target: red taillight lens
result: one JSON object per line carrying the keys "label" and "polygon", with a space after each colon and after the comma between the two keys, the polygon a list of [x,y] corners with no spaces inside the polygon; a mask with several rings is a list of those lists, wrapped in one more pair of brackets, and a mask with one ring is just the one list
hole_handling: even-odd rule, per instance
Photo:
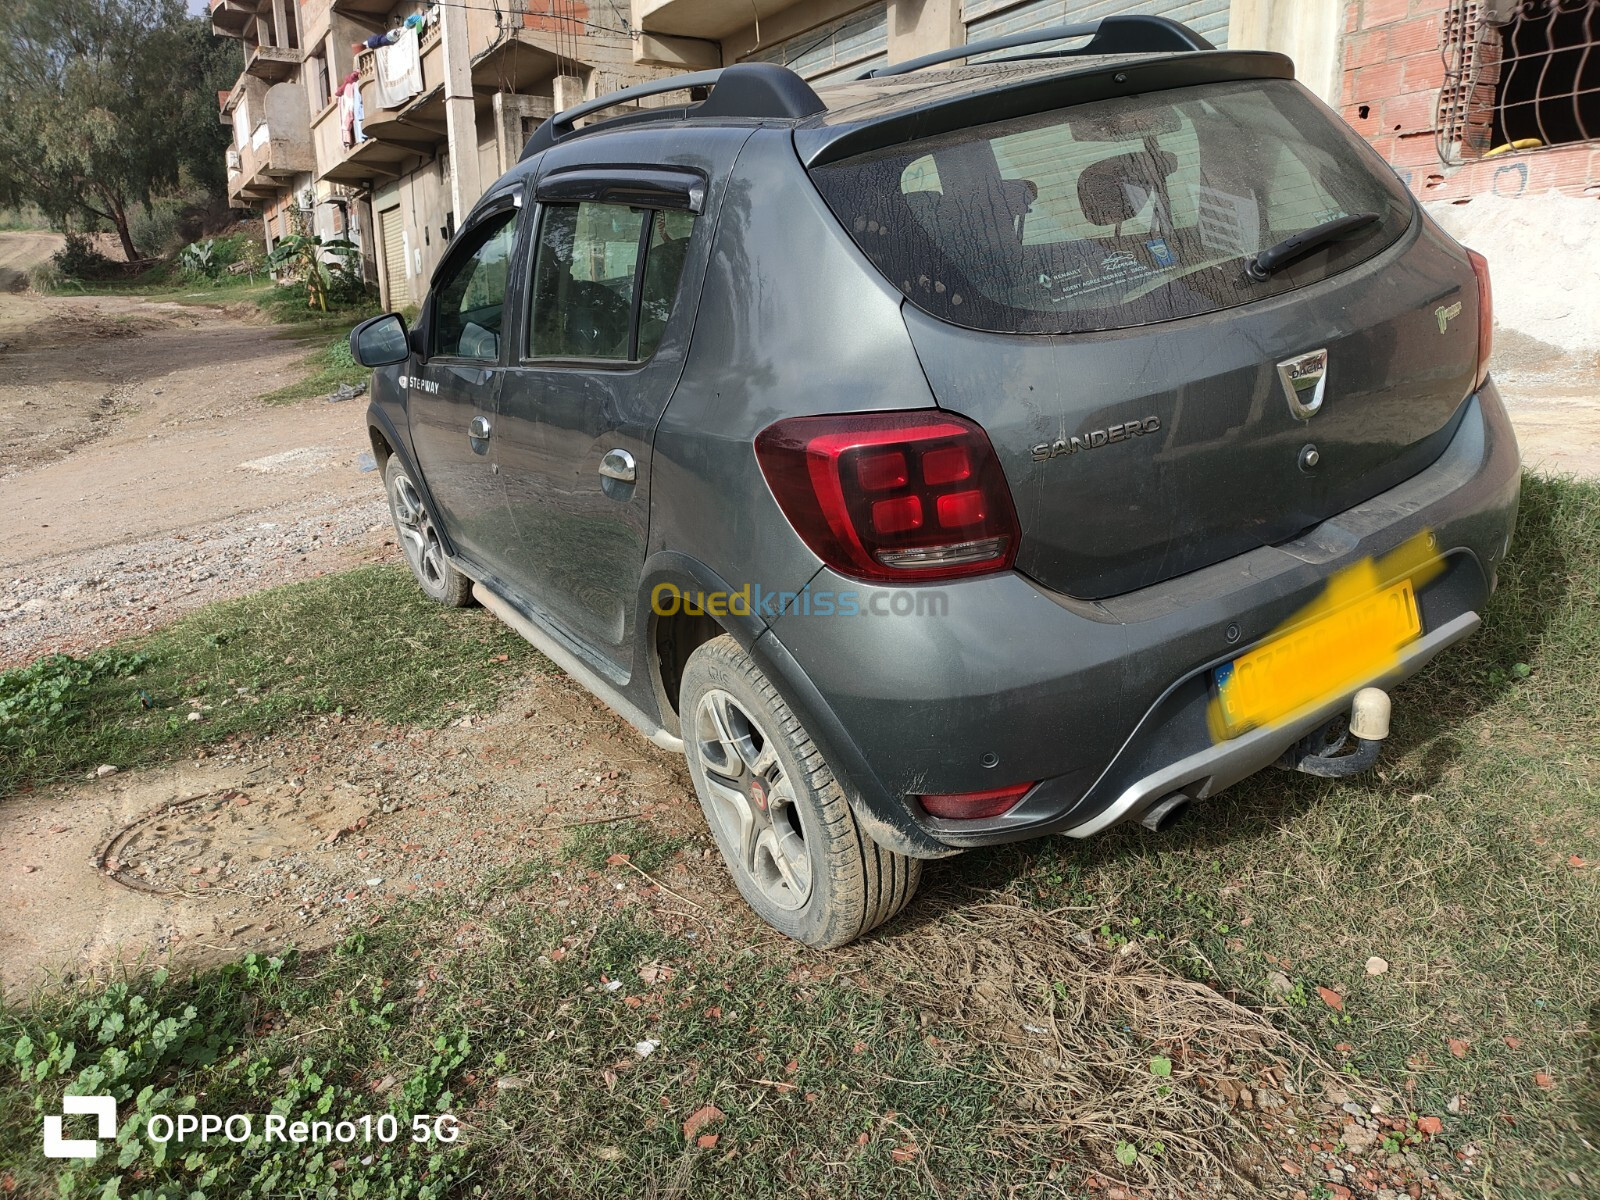
{"label": "red taillight lens", "polygon": [[924,809],[932,816],[943,819],[964,820],[995,817],[1010,811],[1034,785],[1033,781],[993,790],[961,794],[923,795],[918,797]]}
{"label": "red taillight lens", "polygon": [[1487,380],[1493,344],[1493,306],[1491,281],[1488,260],[1476,251],[1467,250],[1477,280],[1478,288],[1478,361],[1475,391],[1481,388]]}
{"label": "red taillight lens", "polygon": [[830,566],[844,574],[868,580],[899,582],[948,579],[1010,568],[1020,536],[1010,493],[993,449],[982,429],[965,419],[934,411],[907,412],[794,418],[771,426],[756,438],[757,456],[765,477],[782,510],[806,543]]}

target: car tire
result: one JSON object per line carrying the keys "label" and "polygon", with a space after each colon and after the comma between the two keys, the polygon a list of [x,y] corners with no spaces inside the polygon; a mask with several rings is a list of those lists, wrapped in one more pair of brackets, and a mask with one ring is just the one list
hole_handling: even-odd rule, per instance
{"label": "car tire", "polygon": [[399,457],[395,455],[388,459],[384,473],[385,488],[398,543],[416,581],[425,595],[443,605],[451,607],[466,607],[472,602],[472,582],[450,565],[432,516]]}
{"label": "car tire", "polygon": [[679,696],[688,766],[708,825],[741,895],[764,921],[789,937],[813,947],[833,948],[845,945],[896,916],[912,898],[920,880],[921,862],[879,846],[861,829],[836,777],[799,721],[760,670],[732,637],[723,635],[695,649],[685,667]]}

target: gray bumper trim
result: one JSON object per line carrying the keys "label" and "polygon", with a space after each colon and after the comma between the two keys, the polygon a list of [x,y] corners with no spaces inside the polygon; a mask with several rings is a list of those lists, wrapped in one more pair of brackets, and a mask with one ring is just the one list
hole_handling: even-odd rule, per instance
{"label": "gray bumper trim", "polygon": [[[1186,791],[1195,799],[1204,799],[1268,766],[1298,740],[1349,707],[1358,687],[1347,691],[1280,724],[1256,730],[1194,754],[1132,783],[1110,806],[1086,822],[1062,831],[1068,836],[1085,838],[1140,814],[1145,808],[1175,791]],[[1418,671],[1438,653],[1475,632],[1483,622],[1476,612],[1463,613],[1406,648],[1395,668],[1367,686],[1390,687]]]}

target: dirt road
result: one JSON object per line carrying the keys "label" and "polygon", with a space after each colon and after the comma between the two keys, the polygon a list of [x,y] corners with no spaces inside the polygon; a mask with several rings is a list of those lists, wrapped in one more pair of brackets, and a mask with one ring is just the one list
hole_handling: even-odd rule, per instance
{"label": "dirt road", "polygon": [[[11,532],[0,551],[0,667],[58,649],[75,649],[155,626],[198,604],[328,569],[378,548],[386,517],[376,476],[362,471],[366,447],[360,402],[266,406],[257,398],[297,377],[307,350],[273,326],[212,310],[124,298],[64,298],[0,291],[0,496]],[[0,235],[0,262],[13,281],[54,248],[47,235]]]}

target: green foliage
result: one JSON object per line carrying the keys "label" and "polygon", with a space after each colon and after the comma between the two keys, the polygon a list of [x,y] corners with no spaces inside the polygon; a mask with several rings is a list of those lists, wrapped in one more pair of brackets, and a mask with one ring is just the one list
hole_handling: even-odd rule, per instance
{"label": "green foliage", "polygon": [[355,361],[349,350],[348,330],[332,339],[306,358],[304,365],[309,373],[306,377],[262,396],[261,400],[268,404],[285,404],[328,394],[343,386],[361,384],[370,379],[371,372]]}
{"label": "green foliage", "polygon": [[52,257],[51,263],[57,275],[65,279],[88,280],[104,279],[115,273],[116,265],[99,251],[91,239],[81,234],[71,233],[66,235],[64,247]]}
{"label": "green foliage", "polygon": [[348,304],[353,297],[365,297],[367,288],[359,273],[360,249],[350,239],[342,237],[325,239],[309,231],[303,211],[295,217],[296,232],[280,239],[268,255],[268,264],[274,273],[291,279],[291,285],[304,288],[307,307],[327,313],[331,303],[336,307]]}
{"label": "green foliage", "polygon": [[[263,1013],[323,1015],[294,977],[295,955],[255,956],[181,982],[159,969],[146,978],[81,989],[28,1013],[0,1016],[0,1059],[8,1059],[17,1082],[0,1093],[9,1120],[0,1145],[26,1171],[42,1159],[3,1142],[33,1136],[46,1113],[59,1112],[62,1094],[107,1094],[118,1100],[119,1135],[96,1159],[63,1164],[51,1190],[67,1195],[125,1195],[137,1200],[169,1200],[196,1195],[262,1198],[293,1195],[435,1198],[443,1195],[463,1155],[440,1142],[412,1143],[412,1115],[425,1115],[425,1127],[455,1104],[451,1086],[473,1051],[468,1035],[459,1029],[426,1038],[407,1062],[384,1055],[400,1086],[381,1100],[361,1085],[348,1039],[317,1038],[308,1054],[294,1039],[255,1036]],[[338,1143],[310,1147],[264,1137],[268,1113],[294,1120],[359,1120],[363,1115],[392,1114],[397,1135],[392,1143],[374,1142],[365,1155]],[[252,1142],[237,1147],[221,1139],[157,1142],[146,1135],[152,1115],[237,1114],[252,1117]],[[383,1036],[404,1023],[404,1015],[376,984],[364,993],[378,1007],[371,1012],[352,996],[348,1024],[355,1036]],[[44,1181],[22,1177],[23,1193]],[[145,1186],[125,1192],[130,1176]]]}
{"label": "green foliage", "polygon": [[143,255],[153,258],[163,258],[178,250],[186,244],[185,226],[193,228],[196,223],[188,218],[189,203],[183,195],[172,194],[155,197],[130,214],[129,225],[134,244]]}
{"label": "green foliage", "polygon": [[178,265],[185,278],[195,281],[216,279],[224,267],[220,261],[215,240],[209,239],[203,242],[192,243],[185,247],[178,256]]}
{"label": "green foliage", "polygon": [[82,660],[65,654],[54,654],[24,667],[0,673],[0,749],[27,762],[37,758],[41,747],[63,738],[83,718],[93,686],[102,681],[132,679],[149,661],[144,655],[103,652]]}
{"label": "green foliage", "polygon": [[177,184],[185,168],[215,190],[226,130],[216,121],[215,92],[233,82],[224,65],[238,60],[238,49],[216,46],[203,18],[187,18],[180,0],[10,0],[0,12],[0,204],[30,203],[62,226],[107,224],[116,229],[130,261],[138,255],[131,223],[140,203]]}
{"label": "green foliage", "polygon": [[58,655],[0,675],[0,796],[25,785],[85,771],[101,764],[127,765],[179,755],[199,746],[266,729],[307,714],[360,712],[396,721],[432,722],[491,703],[527,666],[545,666],[525,642],[478,610],[444,610],[421,595],[404,569],[384,566],[362,568],[204,608],[152,636],[80,660]]}

